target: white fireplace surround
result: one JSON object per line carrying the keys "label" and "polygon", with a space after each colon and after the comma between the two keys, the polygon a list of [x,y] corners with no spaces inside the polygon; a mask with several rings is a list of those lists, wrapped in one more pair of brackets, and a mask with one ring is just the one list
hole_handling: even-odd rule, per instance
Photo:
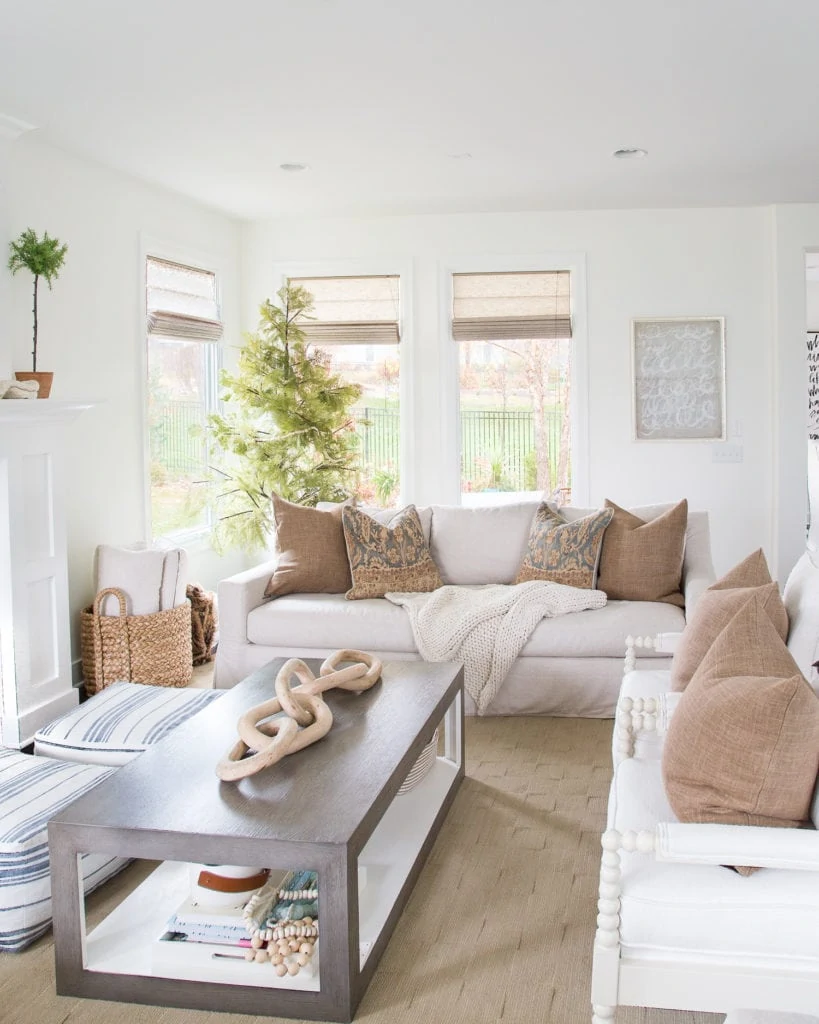
{"label": "white fireplace surround", "polygon": [[72,684],[64,501],[65,483],[62,477],[65,445],[70,442],[69,424],[93,403],[48,400],[0,400],[0,744],[21,749],[31,741],[37,729],[78,704],[78,693]]}

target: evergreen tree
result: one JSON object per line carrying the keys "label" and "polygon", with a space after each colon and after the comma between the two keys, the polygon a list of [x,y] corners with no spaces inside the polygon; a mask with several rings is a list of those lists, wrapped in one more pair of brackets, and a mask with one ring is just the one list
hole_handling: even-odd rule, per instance
{"label": "evergreen tree", "polygon": [[287,500],[306,505],[346,499],[355,475],[358,440],[350,410],[361,395],[360,386],[344,382],[331,368],[329,355],[309,344],[299,324],[309,317],[313,299],[303,286],[286,286],[277,293],[280,306],[267,300],[261,305],[259,330],[247,336],[239,358],[238,374],[222,373],[223,401],[235,405],[224,414],[209,416],[209,434],[226,460],[217,470],[224,482],[217,500],[219,515],[215,539],[217,547],[240,546],[249,551],[262,547],[272,526],[271,494],[276,493]]}

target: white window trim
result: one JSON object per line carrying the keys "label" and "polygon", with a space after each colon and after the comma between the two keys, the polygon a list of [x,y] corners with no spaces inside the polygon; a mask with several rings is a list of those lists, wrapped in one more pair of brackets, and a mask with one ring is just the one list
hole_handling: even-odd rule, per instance
{"label": "white window trim", "polygon": [[[212,530],[212,522],[194,528],[178,530],[160,537],[153,537],[151,504],[150,443],[148,428],[148,407],[149,403],[147,337],[147,285],[146,278],[147,258],[153,257],[193,267],[215,275],[217,301],[224,321],[223,304],[221,290],[227,262],[223,257],[140,233],[139,276],[140,283],[138,369],[142,392],[140,427],[143,453],[143,504],[142,527],[143,540],[149,547],[155,545],[181,545],[203,550],[209,547],[208,538]],[[216,346],[215,370],[217,385],[223,362],[223,349],[226,339],[224,335],[220,342],[205,342]]]}
{"label": "white window trim", "polygon": [[415,500],[417,480],[413,452],[415,417],[414,396],[415,392],[414,377],[415,350],[413,327],[413,264],[409,260],[386,257],[375,259],[363,259],[279,262],[274,263],[270,299],[275,302],[275,294],[291,277],[376,276],[399,276],[399,319],[401,338],[399,346],[400,364],[399,392],[400,412],[400,486],[396,504],[401,506]]}
{"label": "white window trim", "polygon": [[566,270],[571,272],[572,373],[571,429],[572,433],[572,503],[581,506],[588,505],[590,489],[589,462],[589,385],[586,276],[586,255],[581,252],[547,252],[533,255],[474,255],[454,256],[439,264],[440,337],[444,346],[441,420],[445,461],[446,495],[442,500],[452,504],[461,505],[460,461],[460,400],[458,343],[451,338],[452,293],[452,275],[456,273],[476,273]]}

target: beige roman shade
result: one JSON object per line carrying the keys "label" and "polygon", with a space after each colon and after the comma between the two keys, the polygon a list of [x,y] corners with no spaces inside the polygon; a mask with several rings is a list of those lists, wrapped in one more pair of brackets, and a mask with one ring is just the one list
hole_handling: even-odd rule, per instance
{"label": "beige roman shade", "polygon": [[453,273],[453,303],[452,336],[455,341],[498,341],[502,340],[572,338],[570,282],[570,271],[542,271],[538,272]]}
{"label": "beige roman shade", "polygon": [[223,331],[218,302],[215,273],[152,257],[148,257],[146,268],[147,326],[148,334],[184,340],[217,341],[221,339]]}
{"label": "beige roman shade", "polygon": [[312,294],[314,306],[310,318],[300,319],[298,325],[310,342],[317,344],[397,344],[400,340],[399,311],[399,277],[395,275],[384,276],[330,277],[292,277],[289,284],[303,287]]}

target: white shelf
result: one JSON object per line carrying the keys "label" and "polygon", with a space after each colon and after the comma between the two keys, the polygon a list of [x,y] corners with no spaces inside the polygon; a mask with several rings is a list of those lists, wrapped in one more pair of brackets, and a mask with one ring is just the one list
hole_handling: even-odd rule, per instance
{"label": "white shelf", "polygon": [[359,895],[360,969],[364,966],[369,952],[379,936],[396,901],[400,891],[431,829],[435,818],[458,772],[458,765],[440,756],[428,774],[409,792],[395,798],[359,856],[359,865],[367,868],[367,886]]}
{"label": "white shelf", "polygon": [[164,943],[169,949],[157,949],[159,937],[166,931],[168,919],[190,893],[189,867],[186,863],[164,862],[87,936],[86,965],[88,970],[127,975],[138,975],[269,988],[281,988],[303,991],[319,991],[320,974],[317,953],[311,973],[303,970],[296,976],[279,978],[271,966],[231,960],[212,959],[210,946],[196,949],[194,944]]}
{"label": "white shelf", "polygon": [[[189,866],[184,863],[166,862],[158,866],[144,882],[127,897],[86,937],[86,966],[89,971],[307,991],[320,991],[320,972],[317,952],[311,973],[304,970],[294,977],[278,978],[270,966],[213,958],[211,947],[202,944],[158,942],[173,912],[190,894]],[[458,771],[458,765],[440,756],[426,777],[408,793],[395,798],[359,857],[359,869],[366,869],[366,882],[359,892],[360,967],[364,965],[385,924]]]}

